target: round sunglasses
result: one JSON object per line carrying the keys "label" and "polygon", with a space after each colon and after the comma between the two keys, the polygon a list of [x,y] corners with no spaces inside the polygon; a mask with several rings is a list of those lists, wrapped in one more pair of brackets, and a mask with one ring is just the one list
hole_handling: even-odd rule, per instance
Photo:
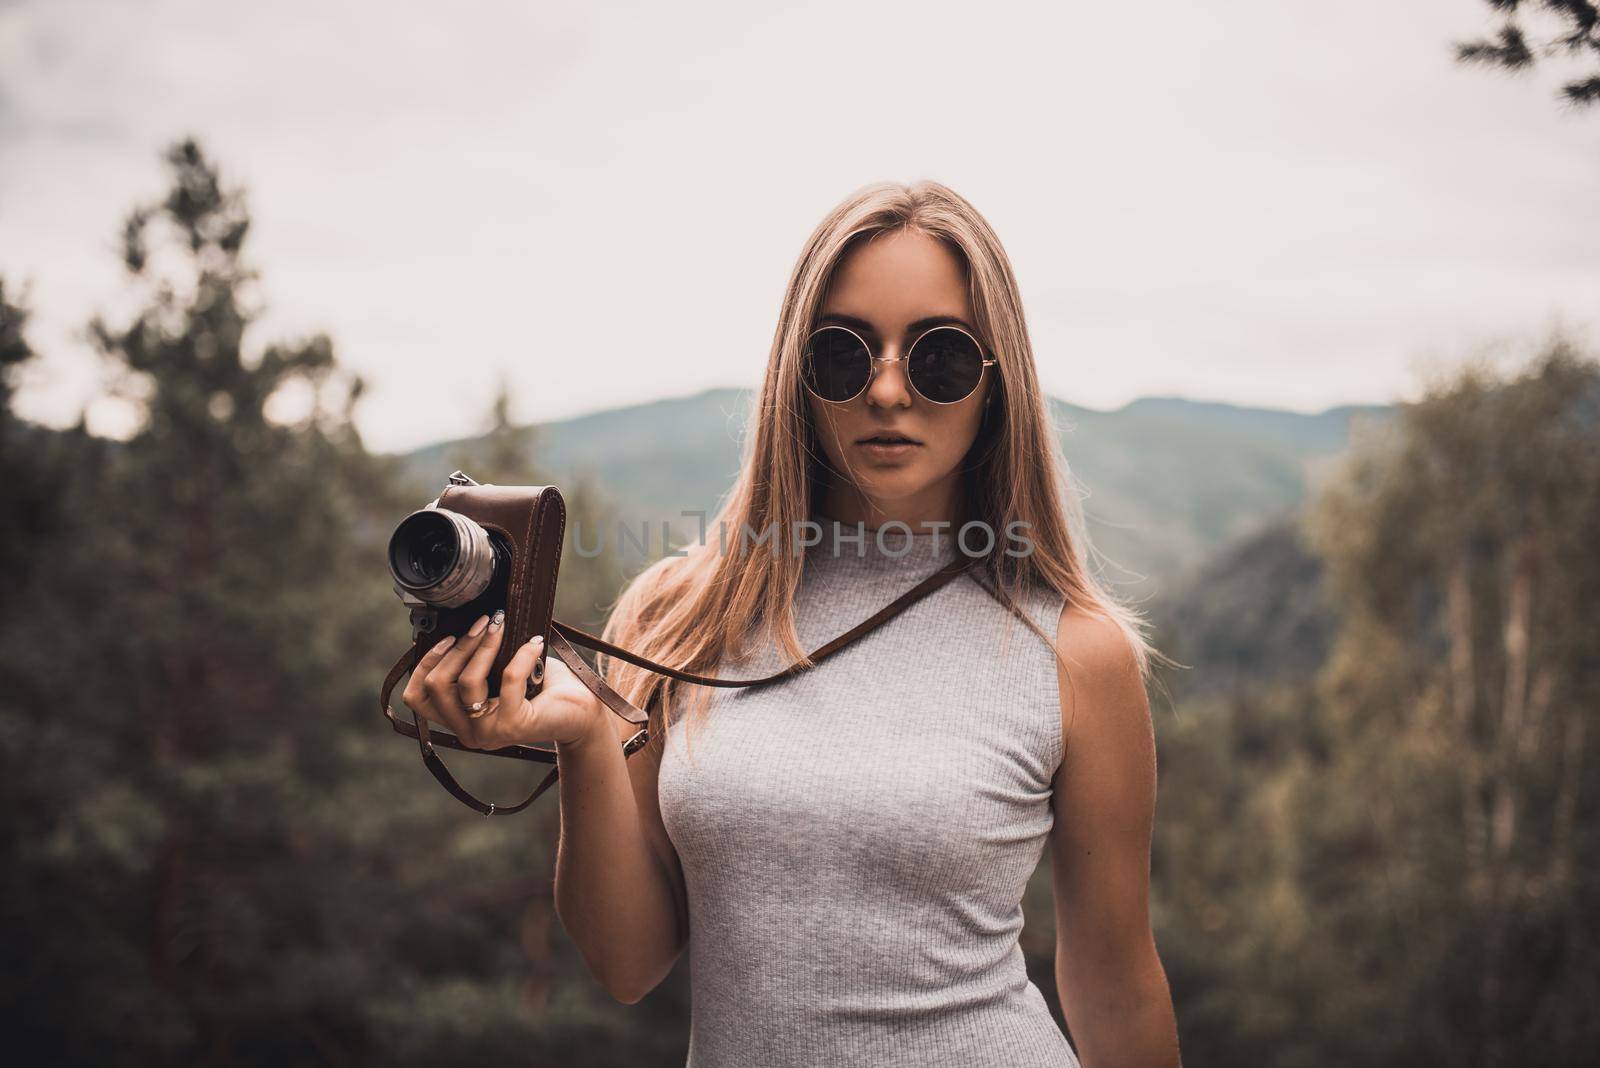
{"label": "round sunglasses", "polygon": [[845,403],[864,393],[875,375],[879,363],[906,361],[908,379],[914,392],[931,403],[945,405],[957,403],[969,397],[979,386],[985,367],[999,362],[993,358],[985,358],[982,345],[966,330],[952,325],[936,326],[919,335],[903,356],[892,359],[874,355],[866,342],[855,331],[840,325],[825,325],[813,331],[806,341],[802,356],[802,377],[807,389],[824,402]]}

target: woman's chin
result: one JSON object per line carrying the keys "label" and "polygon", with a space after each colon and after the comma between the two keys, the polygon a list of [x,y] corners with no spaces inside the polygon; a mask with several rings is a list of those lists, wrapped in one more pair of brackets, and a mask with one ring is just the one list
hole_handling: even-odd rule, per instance
{"label": "woman's chin", "polygon": [[931,478],[928,472],[910,468],[897,468],[860,471],[859,486],[863,493],[881,506],[888,507],[902,500],[915,497],[930,486],[935,479]]}

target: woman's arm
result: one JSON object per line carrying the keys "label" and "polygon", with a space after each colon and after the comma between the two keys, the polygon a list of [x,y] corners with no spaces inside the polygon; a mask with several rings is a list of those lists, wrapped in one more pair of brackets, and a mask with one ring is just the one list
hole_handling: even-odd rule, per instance
{"label": "woman's arm", "polygon": [[1116,625],[1068,606],[1061,618],[1057,645],[1071,671],[1059,667],[1064,753],[1053,794],[1052,867],[1057,937],[1055,974],[1063,1010],[1084,1068],[1175,1068],[1180,1064],[1175,1017],[1167,981],[1155,947],[1149,916],[1150,853],[1156,794],[1156,760],[1153,726],[1145,690],[1129,640]]}
{"label": "woman's arm", "polygon": [[661,820],[656,789],[661,740],[655,738],[630,758],[623,757],[620,742],[637,728],[602,708],[604,719],[612,722],[581,743],[557,744],[561,819],[555,878],[555,903],[558,916],[586,959],[593,974],[617,1000],[631,1004],[648,994],[669,974],[687,942],[688,933],[683,876],[675,850]]}
{"label": "woman's arm", "polygon": [[[626,759],[620,743],[635,727],[608,710],[558,656],[548,656],[541,690],[533,699],[495,700],[491,713],[472,719],[461,705],[461,695],[486,695],[488,675],[503,638],[503,612],[491,619],[485,615],[462,638],[442,640],[419,661],[404,692],[405,703],[425,718],[443,724],[469,748],[482,749],[555,740],[559,771],[560,827],[554,893],[556,912],[596,978],[617,1000],[634,1004],[671,972],[688,938],[682,872],[657,808],[656,773],[660,745],[657,739]],[[538,635],[515,652],[501,675],[501,695],[522,695],[543,644]]]}

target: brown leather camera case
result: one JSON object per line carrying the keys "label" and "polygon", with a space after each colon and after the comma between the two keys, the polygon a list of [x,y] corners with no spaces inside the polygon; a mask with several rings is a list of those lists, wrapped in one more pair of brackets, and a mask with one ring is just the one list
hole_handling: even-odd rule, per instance
{"label": "brown leather camera case", "polygon": [[[464,515],[489,530],[502,534],[511,546],[512,568],[506,605],[505,634],[489,675],[489,695],[497,697],[502,674],[517,650],[533,636],[550,634],[566,518],[565,501],[556,486],[447,485],[439,498],[437,507]],[[418,638],[411,651],[410,663],[413,668],[425,653],[446,635],[463,635],[481,613],[465,607],[460,609],[439,609],[439,623],[433,631]],[[532,676],[542,681],[548,643]],[[528,696],[536,695],[540,685],[530,682]]]}

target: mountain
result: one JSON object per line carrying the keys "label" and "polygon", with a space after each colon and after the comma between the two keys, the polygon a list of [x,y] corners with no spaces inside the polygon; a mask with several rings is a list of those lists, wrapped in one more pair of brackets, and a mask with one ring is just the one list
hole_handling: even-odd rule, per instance
{"label": "mountain", "polygon": [[[532,438],[537,462],[557,479],[593,478],[616,504],[623,521],[636,530],[643,521],[651,524],[653,544],[659,544],[660,521],[686,522],[692,533],[699,529],[694,521],[682,521],[678,513],[685,510],[712,511],[738,474],[742,429],[750,395],[744,390],[716,389],[689,396],[598,412],[556,422],[536,424]],[[478,439],[466,437],[433,444],[403,456],[416,473],[420,492],[433,494],[455,467],[449,457],[455,449],[469,446]]]}
{"label": "mountain", "polygon": [[[1169,591],[1188,579],[1220,548],[1262,530],[1302,503],[1316,470],[1344,448],[1353,418],[1389,416],[1388,406],[1343,406],[1312,414],[1167,397],[1142,398],[1114,411],[1095,410],[1052,399],[1049,409],[1071,469],[1086,494],[1083,505],[1104,578],[1120,591],[1140,599]],[[752,392],[734,389],[715,390],[538,424],[530,436],[536,460],[557,479],[593,478],[617,504],[625,522],[635,530],[648,521],[653,545],[660,545],[660,522],[671,521],[681,536],[694,536],[696,521],[680,519],[682,510],[713,512],[736,475]],[[423,447],[403,456],[423,498],[436,492],[451,469],[451,450],[476,439],[457,439]]]}
{"label": "mountain", "polygon": [[1190,576],[1220,548],[1260,530],[1303,502],[1314,476],[1346,446],[1352,421],[1362,417],[1386,419],[1393,410],[1387,406],[1342,406],[1311,414],[1168,397],[1142,398],[1114,411],[1099,411],[1052,400],[1052,413],[1063,434],[1063,454],[1087,493],[1083,503],[1094,545],[1108,559],[1103,574],[1114,586],[1139,595],[1163,590]]}
{"label": "mountain", "polygon": [[1338,618],[1325,592],[1321,559],[1305,544],[1300,527],[1301,512],[1286,513],[1216,552],[1188,577],[1173,583],[1151,609],[1158,648],[1190,668],[1171,675],[1173,694],[1186,698],[1234,695],[1277,683],[1308,680],[1324,663],[1336,635]]}

